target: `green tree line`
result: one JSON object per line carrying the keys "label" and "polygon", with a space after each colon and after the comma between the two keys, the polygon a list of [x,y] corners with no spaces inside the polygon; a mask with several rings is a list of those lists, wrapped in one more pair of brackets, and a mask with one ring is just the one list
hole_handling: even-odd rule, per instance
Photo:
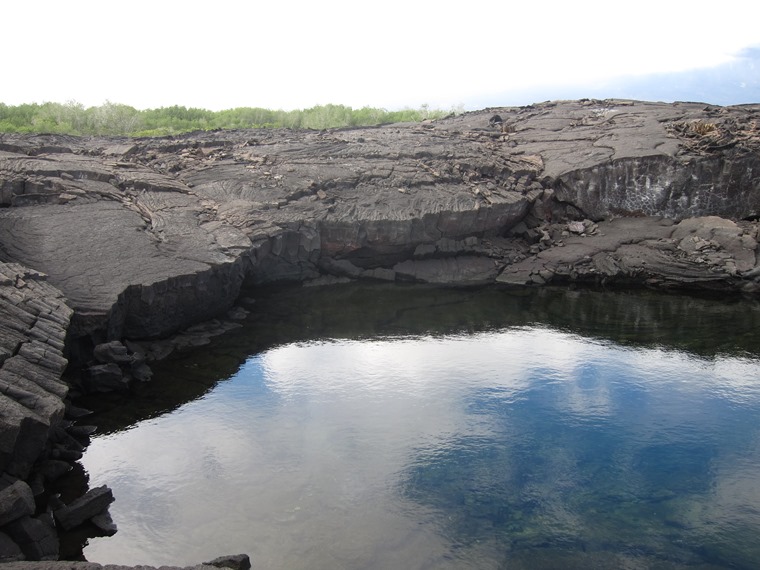
{"label": "green tree line", "polygon": [[139,110],[127,105],[107,102],[100,106],[86,108],[75,100],[64,103],[45,102],[41,104],[33,103],[13,106],[0,103],[0,132],[93,135],[161,136],[200,130],[286,127],[297,129],[317,129],[356,126],[369,126],[388,123],[413,122],[443,117],[451,113],[439,110],[431,110],[425,105],[418,109],[407,109],[396,111],[367,107],[356,109],[342,105],[321,105],[306,109],[288,111],[246,107],[217,111],[180,106],[164,107],[155,109]]}

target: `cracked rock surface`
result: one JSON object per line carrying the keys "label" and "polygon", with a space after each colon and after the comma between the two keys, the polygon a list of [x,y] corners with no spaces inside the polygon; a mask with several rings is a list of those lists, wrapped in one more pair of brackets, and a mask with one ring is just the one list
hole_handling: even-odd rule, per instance
{"label": "cracked rock surface", "polygon": [[21,479],[28,476],[33,465],[47,444],[50,432],[64,416],[63,400],[69,387],[60,379],[67,362],[63,356],[64,340],[72,310],[68,307],[59,291],[46,282],[44,275],[15,264],[0,263],[0,412],[0,471]]}
{"label": "cracked rock surface", "polygon": [[[18,262],[47,274],[75,308],[72,335],[98,335],[98,340],[161,337],[228,310],[244,282],[261,283],[285,279],[304,281],[329,275],[454,283],[491,282],[506,269],[502,282],[512,282],[510,266],[536,243],[530,236],[521,255],[511,230],[521,223],[536,231],[538,224],[652,215],[677,220],[715,215],[736,221],[760,214],[760,139],[758,106],[717,107],[691,103],[665,104],[615,100],[582,100],[478,111],[427,123],[321,131],[259,130],[199,133],[158,139],[86,138],[44,135],[0,135],[0,204],[10,207],[0,210],[0,259]],[[728,259],[721,267],[740,278],[751,253],[732,270]],[[488,124],[494,112],[504,119],[499,129]],[[485,245],[511,235],[513,244]]]}

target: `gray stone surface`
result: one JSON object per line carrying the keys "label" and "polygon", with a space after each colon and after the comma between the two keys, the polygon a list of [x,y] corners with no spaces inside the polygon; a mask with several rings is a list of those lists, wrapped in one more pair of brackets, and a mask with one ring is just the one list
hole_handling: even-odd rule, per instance
{"label": "gray stone surface", "polygon": [[113,363],[122,364],[132,362],[133,358],[129,353],[127,348],[124,344],[117,340],[113,340],[107,343],[102,343],[94,347],[93,352],[93,356],[98,362],[105,363]]}
{"label": "gray stone surface", "polygon": [[30,488],[25,482],[19,480],[4,489],[0,490],[0,527],[5,525],[24,516],[33,515],[35,508],[34,497]]}
{"label": "gray stone surface", "polygon": [[0,563],[5,563],[24,560],[24,556],[19,546],[4,532],[0,532]]}
{"label": "gray stone surface", "polygon": [[[15,560],[22,558],[57,558],[58,546],[56,531],[41,520],[32,517],[36,508],[32,490],[24,480],[30,476],[34,465],[45,456],[51,444],[51,439],[58,431],[66,409],[63,400],[70,388],[60,379],[67,362],[63,355],[64,342],[72,311],[65,302],[61,292],[48,283],[45,275],[17,264],[0,262],[0,385],[0,468],[5,480],[14,482],[0,490],[0,561]],[[60,468],[46,472],[49,478],[64,470]]]}
{"label": "gray stone surface", "polygon": [[677,224],[666,218],[655,217],[641,218],[621,218],[595,224],[595,233],[577,235],[565,230],[566,236],[559,236],[560,246],[554,241],[544,249],[506,267],[496,280],[500,283],[514,285],[541,285],[549,283],[588,282],[607,284],[642,284],[674,289],[707,289],[721,291],[736,289],[755,294],[760,288],[760,277],[749,274],[742,276],[740,272],[749,272],[757,263],[757,240],[760,227],[756,222],[737,223],[721,218],[710,216],[687,219]]}
{"label": "gray stone surface", "polygon": [[219,557],[206,563],[207,564],[219,568],[228,568],[234,570],[250,570],[252,566],[248,555],[242,554],[237,555],[232,555]]}
{"label": "gray stone surface", "polygon": [[7,356],[0,364],[0,465],[0,469],[16,477],[25,478],[44,449],[51,431],[63,417],[65,407],[61,399],[68,393],[68,386],[60,379],[66,364],[62,351],[67,327],[72,312],[63,299],[62,294],[48,283],[44,275],[16,264],[0,262],[0,323],[8,333],[0,336],[0,344]]}
{"label": "gray stone surface", "polygon": [[94,516],[90,520],[99,530],[105,536],[113,536],[117,531],[117,526],[108,511],[104,511]]}
{"label": "gray stone surface", "polygon": [[85,389],[90,393],[110,392],[119,391],[128,391],[128,379],[124,377],[122,369],[116,363],[110,363],[106,364],[97,364],[89,367],[83,371],[82,384]]}
{"label": "gray stone surface", "polygon": [[81,497],[54,512],[55,519],[60,526],[65,530],[69,530],[98,515],[102,514],[114,500],[113,492],[106,486],[99,486],[91,489]]}
{"label": "gray stone surface", "polygon": [[58,537],[55,528],[40,518],[35,518],[27,516],[16,520],[3,528],[7,533],[20,548],[27,560],[57,560],[59,551]]}

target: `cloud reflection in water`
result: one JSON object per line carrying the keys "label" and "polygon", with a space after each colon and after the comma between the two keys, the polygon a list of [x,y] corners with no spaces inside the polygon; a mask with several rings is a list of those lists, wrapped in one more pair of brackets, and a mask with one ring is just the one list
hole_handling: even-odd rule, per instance
{"label": "cloud reflection in water", "polygon": [[118,498],[111,510],[120,528],[116,537],[94,540],[84,553],[93,561],[154,564],[194,563],[228,552],[248,552],[260,568],[497,568],[508,561],[515,567],[541,567],[572,559],[616,566],[628,561],[714,562],[742,565],[760,552],[742,538],[760,530],[760,372],[758,360],[729,357],[706,358],[655,348],[625,348],[544,327],[525,327],[473,334],[285,344],[250,358],[234,377],[176,411],[93,441],[83,461],[93,484],[107,483]]}

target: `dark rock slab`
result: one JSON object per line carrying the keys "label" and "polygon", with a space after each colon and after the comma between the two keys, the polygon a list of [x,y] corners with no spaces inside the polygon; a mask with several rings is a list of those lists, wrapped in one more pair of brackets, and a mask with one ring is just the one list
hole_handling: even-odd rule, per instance
{"label": "dark rock slab", "polygon": [[125,345],[117,339],[109,342],[100,344],[94,347],[93,352],[94,358],[101,363],[109,363],[124,364],[131,363],[133,359]]}
{"label": "dark rock slab", "polygon": [[17,520],[4,527],[8,534],[19,547],[27,560],[57,560],[59,551],[57,534],[54,528],[41,519],[27,516]]}
{"label": "dark rock slab", "polygon": [[82,382],[83,386],[88,393],[102,393],[118,391],[127,391],[129,387],[129,380],[125,377],[123,372],[117,363],[109,363],[107,364],[99,364],[88,367],[83,373]]}
{"label": "dark rock slab", "polygon": [[72,466],[68,462],[50,459],[43,462],[39,470],[39,472],[47,482],[52,482],[57,480],[64,475],[72,470]]}
{"label": "dark rock slab", "polygon": [[153,374],[152,370],[148,364],[144,362],[135,362],[130,368],[130,374],[132,378],[141,382],[147,382],[151,380]]}
{"label": "dark rock slab", "polygon": [[66,363],[62,351],[66,330],[72,311],[63,300],[61,292],[50,285],[44,275],[16,264],[0,262],[0,320],[7,330],[13,331],[13,335],[0,335],[6,355],[0,364],[0,469],[16,477],[25,478],[46,447],[51,430],[61,421],[64,411],[62,399],[68,392],[68,387],[60,378]]}
{"label": "dark rock slab", "polygon": [[[139,213],[124,205],[107,200],[75,206],[48,205],[23,209],[5,228],[15,236],[12,244],[3,244],[8,256],[45,267],[50,279],[61,287],[77,311],[77,326],[87,329],[108,326],[120,333],[145,336],[184,324],[182,316],[188,311],[180,306],[171,306],[172,302],[185,301],[192,306],[195,282],[208,271],[209,288],[216,272],[209,271],[210,265],[233,260],[225,256],[209,251],[211,239],[201,230],[197,240],[188,232],[179,251],[145,231],[145,223]],[[147,316],[147,312],[164,313],[164,323],[157,332],[153,330],[154,323]],[[131,307],[144,308],[143,318],[128,318]],[[204,304],[210,302],[209,318],[219,308],[212,300],[203,298]],[[99,220],[96,225],[86,220]],[[46,261],[35,262],[42,256]],[[2,220],[0,226],[11,220]]]}
{"label": "dark rock slab", "polygon": [[117,527],[108,511],[105,511],[92,517],[90,520],[104,536],[113,536],[117,531]]}
{"label": "dark rock slab", "polygon": [[248,555],[242,554],[237,555],[232,555],[219,557],[211,561],[204,563],[207,565],[219,568],[224,568],[232,570],[251,570],[251,563]]}
{"label": "dark rock slab", "polygon": [[55,519],[65,530],[69,530],[104,512],[114,500],[112,490],[105,486],[100,486],[89,490],[86,494],[62,508],[55,511]]}
{"label": "dark rock slab", "polygon": [[581,282],[639,284],[675,289],[701,289],[755,292],[755,278],[741,274],[741,270],[756,266],[756,259],[758,224],[749,222],[737,223],[717,217],[690,218],[677,224],[666,218],[624,218],[598,223],[598,234],[589,236],[568,236],[563,239],[561,247],[553,246],[505,268],[496,281],[503,284],[520,285],[541,285],[549,283]]}
{"label": "dark rock slab", "polygon": [[32,515],[35,510],[35,503],[33,494],[31,488],[23,481],[19,480],[4,489],[0,490],[0,527],[1,527],[22,517]]}
{"label": "dark rock slab", "polygon": [[4,532],[0,532],[0,564],[23,560],[24,560],[24,555],[19,546]]}
{"label": "dark rock slab", "polygon": [[429,283],[456,285],[473,285],[491,283],[503,268],[503,264],[491,258],[474,256],[457,256],[438,259],[416,260],[409,260],[396,264],[393,268],[398,279]]}

